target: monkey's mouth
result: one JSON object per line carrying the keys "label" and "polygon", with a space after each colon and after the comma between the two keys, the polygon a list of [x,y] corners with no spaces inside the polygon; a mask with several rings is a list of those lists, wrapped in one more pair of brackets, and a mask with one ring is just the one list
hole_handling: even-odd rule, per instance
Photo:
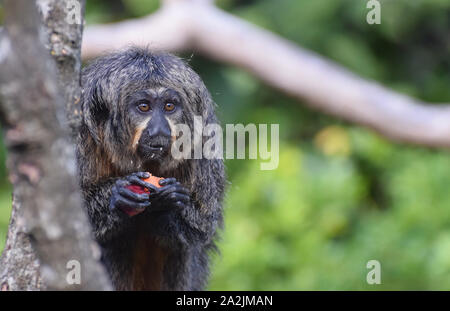
{"label": "monkey's mouth", "polygon": [[163,152],[167,147],[167,146],[160,144],[153,144],[151,145],[147,145],[147,147],[150,151],[157,152]]}
{"label": "monkey's mouth", "polygon": [[155,161],[159,161],[163,159],[168,155],[170,147],[170,144],[168,144],[157,142],[159,143],[149,143],[139,146],[138,151],[138,152],[145,162],[149,161],[151,162]]}
{"label": "monkey's mouth", "polygon": [[162,157],[166,155],[168,153],[169,149],[169,145],[165,144],[149,144],[145,146],[145,152],[148,158],[152,159],[158,157]]}

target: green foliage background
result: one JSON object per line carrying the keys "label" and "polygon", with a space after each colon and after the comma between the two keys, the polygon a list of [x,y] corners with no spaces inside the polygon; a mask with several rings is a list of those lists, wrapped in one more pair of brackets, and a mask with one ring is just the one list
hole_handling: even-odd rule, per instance
{"label": "green foliage background", "polygon": [[[387,141],[370,131],[310,110],[296,101],[266,86],[240,69],[213,62],[195,54],[184,55],[203,78],[219,107],[218,114],[223,123],[280,123],[280,161],[278,169],[271,171],[260,171],[260,161],[242,160],[228,160],[226,164],[230,183],[226,200],[226,223],[220,243],[221,255],[215,255],[210,290],[408,290],[417,289],[450,290],[450,158],[448,152],[395,144]],[[364,77],[376,80],[392,89],[432,102],[450,102],[450,0],[382,0],[382,25],[367,25],[366,20],[366,0],[220,0],[218,5],[234,14],[333,60]],[[160,7],[157,0],[87,0],[87,23],[112,22],[127,18],[146,15]],[[0,150],[0,250],[3,245],[10,209],[10,188],[6,182],[4,163],[4,149]],[[366,285],[367,263],[371,259],[380,260],[382,269],[382,285]]]}

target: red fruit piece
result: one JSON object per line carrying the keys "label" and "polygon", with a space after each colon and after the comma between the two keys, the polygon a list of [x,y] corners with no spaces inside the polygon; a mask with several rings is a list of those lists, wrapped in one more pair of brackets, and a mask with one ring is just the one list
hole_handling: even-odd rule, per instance
{"label": "red fruit piece", "polygon": [[[137,194],[150,193],[147,189],[142,187],[138,185],[127,185],[126,188]],[[160,184],[159,186],[159,181],[164,178],[154,176],[150,174],[150,177],[142,180],[155,186],[159,188],[162,186]],[[130,216],[130,217],[138,214],[144,211],[144,209],[143,209],[122,208],[122,210]]]}
{"label": "red fruit piece", "polygon": [[[155,186],[159,188],[162,186],[158,182],[164,178],[154,176],[150,174],[150,177],[142,180]],[[129,189],[132,191],[139,194],[145,193],[149,193],[149,191],[145,188],[142,187],[138,185],[129,185],[125,187]]]}
{"label": "red fruit piece", "polygon": [[125,187],[135,193],[139,194],[148,193],[149,191],[145,188],[142,187],[138,185],[129,185]]}

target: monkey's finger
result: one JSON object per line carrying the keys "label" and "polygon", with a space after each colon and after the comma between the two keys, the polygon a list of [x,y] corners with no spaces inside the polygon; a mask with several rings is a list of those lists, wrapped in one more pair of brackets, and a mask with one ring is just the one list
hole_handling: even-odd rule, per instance
{"label": "monkey's finger", "polygon": [[117,188],[124,187],[130,184],[129,183],[127,180],[122,179],[118,179],[115,183],[115,186],[116,184]]}
{"label": "monkey's finger", "polygon": [[160,197],[162,201],[163,200],[172,201],[172,202],[178,200],[183,200],[184,202],[188,202],[191,200],[190,195],[183,193],[175,192],[171,192],[173,193],[170,193]]}
{"label": "monkey's finger", "polygon": [[150,206],[151,205],[150,202],[137,203],[127,199],[123,197],[118,197],[115,203],[116,207],[123,208],[142,209],[144,209]]}
{"label": "monkey's finger", "polygon": [[137,172],[132,175],[134,175],[138,177],[139,178],[149,178],[150,176],[151,175],[147,172]]}
{"label": "monkey's finger", "polygon": [[164,186],[172,184],[177,182],[176,178],[167,178],[163,179],[159,181],[159,185]]}
{"label": "monkey's finger", "polygon": [[150,194],[155,194],[159,192],[160,192],[160,188],[159,188],[156,186],[152,184],[145,182],[144,181],[143,187],[150,191]]}
{"label": "monkey's finger", "polygon": [[171,185],[160,188],[160,195],[163,196],[173,192],[178,192],[183,194],[188,195],[190,194],[188,190],[184,187],[180,185]]}
{"label": "monkey's finger", "polygon": [[129,189],[125,188],[119,188],[118,193],[119,191],[119,194],[128,199],[138,202],[145,202],[149,200],[149,195],[145,193],[141,194],[137,193],[134,192]]}
{"label": "monkey's finger", "polygon": [[126,180],[131,184],[138,184],[143,181],[142,180],[142,179],[137,176],[136,174],[131,174],[133,175],[127,176]]}
{"label": "monkey's finger", "polygon": [[187,195],[175,192],[170,194],[166,197],[172,201],[180,201],[187,204],[190,200],[190,197]]}
{"label": "monkey's finger", "polygon": [[187,188],[182,185],[178,182],[176,182],[176,183],[164,186],[158,189],[162,192],[165,192],[171,190],[169,189],[174,189],[179,190],[184,192],[188,192]]}
{"label": "monkey's finger", "polygon": [[184,192],[180,192],[175,190],[175,191],[168,192],[160,194],[159,199],[162,201],[172,201],[170,202],[178,201],[182,201],[186,203],[190,202],[190,196],[188,193]]}
{"label": "monkey's finger", "polygon": [[151,192],[159,192],[158,187],[144,181],[138,177],[136,176],[130,176],[128,179],[128,180],[131,184],[138,185],[149,190]]}

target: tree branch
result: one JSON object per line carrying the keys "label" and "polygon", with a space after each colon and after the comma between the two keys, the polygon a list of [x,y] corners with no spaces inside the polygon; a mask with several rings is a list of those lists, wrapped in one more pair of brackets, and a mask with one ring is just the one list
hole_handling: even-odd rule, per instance
{"label": "tree branch", "polygon": [[[68,62],[60,64],[58,74],[54,62],[39,39],[44,37],[34,1],[26,0],[4,0],[5,18],[5,33],[0,40],[0,93],[2,97],[0,109],[5,129],[5,142],[8,149],[8,166],[14,189],[14,203],[7,243],[0,264],[0,282],[2,290],[33,290],[45,288],[56,290],[98,290],[111,288],[103,267],[99,262],[100,251],[89,235],[91,231],[87,217],[83,212],[76,175],[76,166],[73,147],[67,125],[64,98],[69,99],[76,97],[79,90],[79,69],[76,62]],[[67,5],[67,1],[55,0],[47,0],[50,10],[50,17],[46,17],[47,26],[56,31],[66,17],[62,6]],[[81,268],[81,285],[71,285],[65,280],[68,273],[67,263],[71,260],[78,260]],[[62,86],[67,87],[68,93],[61,92]],[[37,270],[39,266],[42,283]]]}
{"label": "tree branch", "polygon": [[194,49],[216,60],[242,67],[270,85],[300,100],[305,100],[309,106],[335,116],[373,129],[392,140],[434,147],[450,147],[450,107],[446,105],[431,105],[397,93],[373,81],[364,80],[338,65],[314,53],[305,50],[265,30],[261,29],[212,6],[209,1],[195,0],[166,0],[159,11],[147,17],[109,25],[90,26],[86,29],[83,44],[83,57],[92,58],[108,50],[117,49],[129,44],[148,45],[156,50],[181,51]]}

